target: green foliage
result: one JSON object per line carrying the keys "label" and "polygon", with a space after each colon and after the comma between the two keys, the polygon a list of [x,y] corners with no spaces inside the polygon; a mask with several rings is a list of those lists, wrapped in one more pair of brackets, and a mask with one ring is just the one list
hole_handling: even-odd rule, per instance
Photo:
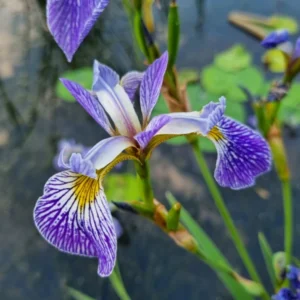
{"label": "green foliage", "polygon": [[186,84],[193,83],[199,80],[199,72],[197,70],[191,69],[182,69],[178,72],[179,82],[182,84]]}
{"label": "green foliage", "polygon": [[215,60],[214,58],[214,63],[217,67],[226,72],[232,72],[239,71],[246,68],[250,66],[252,59],[250,53],[246,50],[244,46],[238,44],[236,45],[235,45],[229,49],[216,55]]}
{"label": "green foliage", "polygon": [[[59,77],[63,78],[68,79],[80,84],[81,85],[85,88],[87,89],[91,89],[93,80],[93,72],[91,68],[82,68],[74,70],[71,70],[64,73]],[[58,97],[65,101],[70,102],[77,102],[74,98],[61,82],[58,80],[56,84],[55,92],[56,92],[57,97]]]}
{"label": "green foliage", "polygon": [[140,194],[136,178],[133,174],[127,173],[119,174],[113,173],[109,173],[105,178],[104,182],[104,186],[106,193],[107,199],[110,201],[125,201],[136,200],[140,198]]}
{"label": "green foliage", "polygon": [[273,286],[274,288],[276,285],[276,279],[274,270],[272,262],[273,255],[272,250],[270,246],[263,233],[261,232],[259,232],[258,236],[261,249],[265,262],[270,278]]}
{"label": "green foliage", "polygon": [[277,281],[279,283],[283,281],[282,275],[284,274],[286,267],[286,256],[285,252],[276,252],[273,256],[272,260],[274,272],[275,272],[275,277]]}
{"label": "green foliage", "polygon": [[277,73],[281,73],[285,71],[286,67],[286,60],[281,50],[277,49],[271,49],[267,51],[266,51],[262,58],[262,61],[267,65],[269,70],[272,72]]}
{"label": "green foliage", "polygon": [[270,18],[269,19],[269,23],[272,29],[273,30],[280,29],[284,29],[288,30],[291,34],[294,34],[298,32],[298,24],[296,20],[290,17],[279,15],[275,15]]}
{"label": "green foliage", "polygon": [[[180,218],[183,223],[195,239],[197,242],[201,250],[212,260],[230,267],[230,264],[206,233],[189,214],[184,208],[181,208],[181,213]],[[253,299],[239,283],[234,279],[230,276],[222,272],[216,272],[218,276],[230,292],[235,300],[248,300]],[[178,202],[171,193],[167,193],[166,196],[169,202],[171,206]]]}
{"label": "green foliage", "polygon": [[78,300],[96,300],[92,298],[73,288],[69,287],[67,287],[67,290],[68,294],[73,298],[71,299]]}
{"label": "green foliage", "polygon": [[245,95],[240,88],[240,86],[247,88],[252,94],[257,94],[260,90],[263,84],[263,77],[260,71],[255,67],[251,66],[243,70],[238,71],[233,73],[226,72],[214,65],[210,65],[202,70],[201,77],[201,81],[202,85],[207,92],[212,94],[216,97],[223,95],[230,101],[242,102],[246,100]]}

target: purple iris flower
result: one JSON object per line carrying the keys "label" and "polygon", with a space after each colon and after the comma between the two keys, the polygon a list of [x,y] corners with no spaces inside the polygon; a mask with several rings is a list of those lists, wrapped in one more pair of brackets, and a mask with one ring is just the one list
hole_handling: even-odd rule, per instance
{"label": "purple iris flower", "polygon": [[277,294],[272,297],[272,300],[300,300],[300,295],[298,295],[292,292],[290,289],[286,288],[282,288]]}
{"label": "purple iris flower", "polygon": [[72,60],[73,56],[82,42],[88,34],[96,21],[108,4],[110,0],[47,0],[47,21],[49,29],[55,40],[66,56],[69,62]]}
{"label": "purple iris flower", "polygon": [[264,38],[261,44],[263,47],[269,49],[274,48],[283,43],[287,42],[289,38],[289,34],[287,30],[283,29],[281,30],[277,30],[272,32]]}
{"label": "purple iris flower", "polygon": [[294,266],[290,266],[288,267],[287,278],[288,278],[290,282],[292,287],[296,290],[299,290],[300,292],[300,269]]}
{"label": "purple iris flower", "polygon": [[[221,186],[239,189],[253,185],[256,177],[269,170],[271,165],[271,158],[269,146],[260,134],[224,115],[227,100],[222,96],[218,103],[211,102],[200,111],[164,114],[150,120],[151,113],[158,99],[168,62],[168,54],[166,53],[148,67],[145,73],[131,72],[125,75],[122,79],[110,68],[95,61],[94,67],[94,80],[92,90],[88,91],[78,84],[69,80],[62,79],[63,83],[74,97],[93,118],[100,125],[104,128],[111,137],[104,139],[94,146],[84,155],[73,153],[68,161],[64,160],[63,151],[58,159],[59,165],[66,170],[56,174],[48,180],[45,186],[43,195],[39,198],[34,211],[34,217],[37,228],[47,241],[62,251],[74,254],[98,258],[99,262],[98,272],[99,276],[108,276],[112,271],[116,260],[117,238],[112,218],[102,185],[103,176],[122,160],[129,159],[147,160],[156,146],[173,137],[192,134],[197,134],[211,139],[217,148],[218,156],[215,173],[215,177]],[[138,87],[140,92],[140,105],[142,117],[141,122],[134,108],[134,95]]]}

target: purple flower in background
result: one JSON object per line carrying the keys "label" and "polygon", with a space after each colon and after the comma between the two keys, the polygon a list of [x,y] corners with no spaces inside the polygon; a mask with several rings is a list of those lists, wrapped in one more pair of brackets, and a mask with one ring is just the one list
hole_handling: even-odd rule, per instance
{"label": "purple flower in background", "polygon": [[298,295],[292,292],[290,289],[286,288],[282,288],[277,294],[272,297],[272,300],[300,300],[300,295]]}
{"label": "purple flower in background", "polygon": [[299,290],[300,292],[300,269],[296,267],[292,266],[289,266],[288,268],[287,277],[289,280],[292,286],[295,290]]}
{"label": "purple flower in background", "polygon": [[289,39],[289,34],[287,30],[283,29],[281,30],[277,30],[272,32],[264,38],[261,44],[263,47],[269,49],[274,48],[283,43],[287,42]]}
{"label": "purple flower in background", "polygon": [[96,21],[108,4],[110,0],[47,0],[47,22],[49,29],[55,40],[66,56],[70,63],[75,53],[84,39],[88,34]]}
{"label": "purple flower in background", "polygon": [[[223,96],[218,103],[210,103],[201,110],[187,113],[173,113],[161,115],[150,120],[151,113],[158,99],[168,62],[168,54],[165,53],[146,69],[146,73],[132,72],[128,73],[120,80],[119,76],[110,68],[97,62],[94,65],[94,78],[92,91],[88,91],[78,84],[69,80],[62,79],[63,83],[74,97],[95,120],[111,136],[101,141],[84,154],[73,153],[67,161],[63,150],[58,159],[58,165],[65,170],[51,177],[45,185],[43,196],[39,198],[34,211],[34,217],[37,228],[46,240],[60,250],[68,253],[92,257],[97,257],[99,261],[98,272],[99,276],[108,276],[113,270],[116,258],[117,244],[117,236],[116,231],[102,185],[103,178],[116,164],[125,159],[132,159],[145,160],[149,158],[154,148],[166,140],[181,135],[197,134],[211,139],[216,146],[218,153],[215,176],[220,185],[236,189],[247,187],[253,185],[256,177],[270,169],[271,161],[270,150],[265,140],[255,131],[225,116],[226,100]],[[142,116],[141,122],[133,105],[133,97],[138,87],[140,91],[140,105]],[[131,150],[124,153],[126,149]]]}

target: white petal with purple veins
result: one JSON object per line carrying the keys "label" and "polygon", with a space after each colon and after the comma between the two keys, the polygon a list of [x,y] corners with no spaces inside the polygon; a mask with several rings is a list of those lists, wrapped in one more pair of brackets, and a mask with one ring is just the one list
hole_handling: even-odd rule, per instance
{"label": "white petal with purple veins", "polygon": [[47,0],[47,20],[48,26],[55,40],[66,55],[69,62],[72,60],[73,56],[83,40],[87,35],[100,15],[108,4],[110,0]]}
{"label": "white petal with purple veins", "polygon": [[73,96],[89,114],[93,117],[95,121],[107,131],[110,135],[114,135],[114,131],[104,110],[96,97],[94,96],[88,91],[78,84],[69,80],[65,79],[61,79],[62,82],[69,91]]}
{"label": "white petal with purple veins", "polygon": [[60,250],[68,253],[92,257],[98,257],[99,261],[98,274],[101,276],[109,276],[114,268],[116,258],[117,244],[117,239],[112,218],[104,192],[99,181],[70,171],[64,171],[55,175],[49,179],[45,186],[43,196],[39,198],[34,211],[34,218],[36,226],[43,237],[51,244]]}
{"label": "white petal with purple veins", "polygon": [[223,117],[216,128],[215,128],[207,135],[214,143],[217,149],[218,155],[215,172],[215,178],[221,186],[228,187],[235,189],[240,189],[252,186],[255,182],[256,177],[270,170],[271,166],[271,154],[268,144],[259,133],[240,123],[227,117]]}

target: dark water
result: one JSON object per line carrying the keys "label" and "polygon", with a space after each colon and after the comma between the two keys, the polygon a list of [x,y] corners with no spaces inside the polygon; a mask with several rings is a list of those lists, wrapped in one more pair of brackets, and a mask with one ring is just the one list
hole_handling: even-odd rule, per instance
{"label": "dark water", "polygon": [[[105,300],[118,299],[107,280],[96,276],[97,261],[62,254],[46,243],[37,233],[32,220],[32,211],[37,198],[41,195],[44,183],[55,171],[52,166],[52,159],[55,154],[56,141],[61,138],[74,138],[85,145],[93,145],[106,135],[77,104],[64,103],[55,98],[54,85],[60,73],[67,69],[91,65],[94,58],[110,65],[122,73],[134,68],[143,69],[142,56],[134,49],[128,23],[118,1],[113,1],[76,55],[70,66],[47,32],[45,25],[43,1],[26,0],[2,1],[0,3],[0,149],[1,153],[0,210],[0,293],[2,300],[37,299],[51,300],[68,299],[63,289],[67,285],[76,288],[98,299]],[[127,290],[134,300],[147,299],[196,299],[231,299],[213,272],[193,256],[178,248],[160,230],[141,218],[120,212],[119,216],[128,234],[119,243],[118,258]],[[256,41],[226,23],[226,16],[232,10],[241,10],[269,15],[278,12],[300,18],[300,7],[297,0],[289,1],[189,0],[180,0],[182,22],[182,43],[178,63],[178,67],[202,67],[213,59],[214,54],[238,42],[245,44],[253,53],[258,63],[262,50]],[[157,198],[164,202],[164,192],[169,189],[176,196],[207,231],[235,267],[246,276],[245,272],[196,166],[192,153],[187,146],[175,147],[163,145],[155,153],[152,159],[152,176]],[[259,197],[253,188],[238,193],[227,189],[222,190],[230,211],[263,278],[267,283],[267,276],[257,240],[257,232],[263,230],[275,251],[282,250],[283,233],[282,226],[282,210],[280,188],[275,173],[271,172],[258,181],[257,187],[268,190],[270,195],[266,200]],[[299,253],[300,245],[297,238],[300,230],[297,217],[300,210],[298,199],[300,195],[300,176],[299,137],[291,138],[286,132],[286,139],[293,180],[293,192],[295,200],[295,253]],[[162,10],[155,15],[159,21],[157,39],[164,49],[166,12]],[[215,162],[215,155],[207,155],[212,170]]]}

